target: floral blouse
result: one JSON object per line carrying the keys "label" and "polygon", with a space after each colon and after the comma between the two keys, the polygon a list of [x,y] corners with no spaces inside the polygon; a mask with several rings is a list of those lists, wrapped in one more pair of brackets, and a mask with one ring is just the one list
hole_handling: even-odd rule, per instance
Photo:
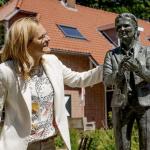
{"label": "floral blouse", "polygon": [[43,67],[36,69],[32,72],[31,77],[31,79],[26,82],[30,88],[31,92],[32,106],[32,124],[31,135],[27,138],[28,142],[32,142],[48,138],[49,137],[54,135],[55,133],[55,128],[53,124],[54,116],[54,111],[53,107],[54,103],[54,90],[52,85],[50,81],[46,75],[44,71]]}

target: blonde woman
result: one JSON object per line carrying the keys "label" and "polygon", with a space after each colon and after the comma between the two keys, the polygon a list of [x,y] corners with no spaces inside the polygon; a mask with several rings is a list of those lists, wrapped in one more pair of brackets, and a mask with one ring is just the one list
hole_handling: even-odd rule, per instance
{"label": "blonde woman", "polygon": [[50,39],[46,32],[44,28],[36,19],[28,18],[24,18],[17,21],[13,24],[8,32],[3,51],[2,58],[2,62],[0,65],[0,114],[2,114],[2,110],[5,105],[5,116],[4,125],[0,134],[0,150],[55,150],[54,142],[54,138],[57,133],[60,133],[68,149],[71,150],[70,141],[67,118],[65,112],[64,91],[64,84],[73,87],[84,87],[92,85],[102,81],[102,69],[99,65],[97,68],[81,73],[75,72],[65,66],[60,62],[56,56],[49,54],[44,54],[44,49],[48,48],[48,44]]}

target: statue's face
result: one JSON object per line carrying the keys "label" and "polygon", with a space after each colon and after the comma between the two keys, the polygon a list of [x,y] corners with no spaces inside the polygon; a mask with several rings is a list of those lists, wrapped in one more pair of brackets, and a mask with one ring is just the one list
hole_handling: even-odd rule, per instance
{"label": "statue's face", "polygon": [[116,23],[116,29],[118,37],[121,41],[128,40],[132,39],[135,35],[136,29],[134,22],[130,19],[128,18],[119,18],[117,22]]}

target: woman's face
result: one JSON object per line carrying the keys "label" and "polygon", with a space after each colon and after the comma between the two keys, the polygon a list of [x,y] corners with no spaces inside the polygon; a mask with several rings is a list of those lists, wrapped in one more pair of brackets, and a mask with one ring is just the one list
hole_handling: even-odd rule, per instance
{"label": "woman's face", "polygon": [[46,31],[44,27],[40,24],[38,25],[37,26],[37,27],[34,37],[30,43],[28,45],[28,51],[31,56],[35,56],[42,55],[44,53],[45,49],[48,49],[49,42],[50,40],[49,36],[48,36]]}

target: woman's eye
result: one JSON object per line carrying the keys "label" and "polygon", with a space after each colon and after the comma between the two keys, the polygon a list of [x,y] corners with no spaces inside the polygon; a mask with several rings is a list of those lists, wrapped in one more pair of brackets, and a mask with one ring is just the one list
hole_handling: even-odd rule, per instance
{"label": "woman's eye", "polygon": [[38,38],[39,40],[45,38],[42,36]]}

